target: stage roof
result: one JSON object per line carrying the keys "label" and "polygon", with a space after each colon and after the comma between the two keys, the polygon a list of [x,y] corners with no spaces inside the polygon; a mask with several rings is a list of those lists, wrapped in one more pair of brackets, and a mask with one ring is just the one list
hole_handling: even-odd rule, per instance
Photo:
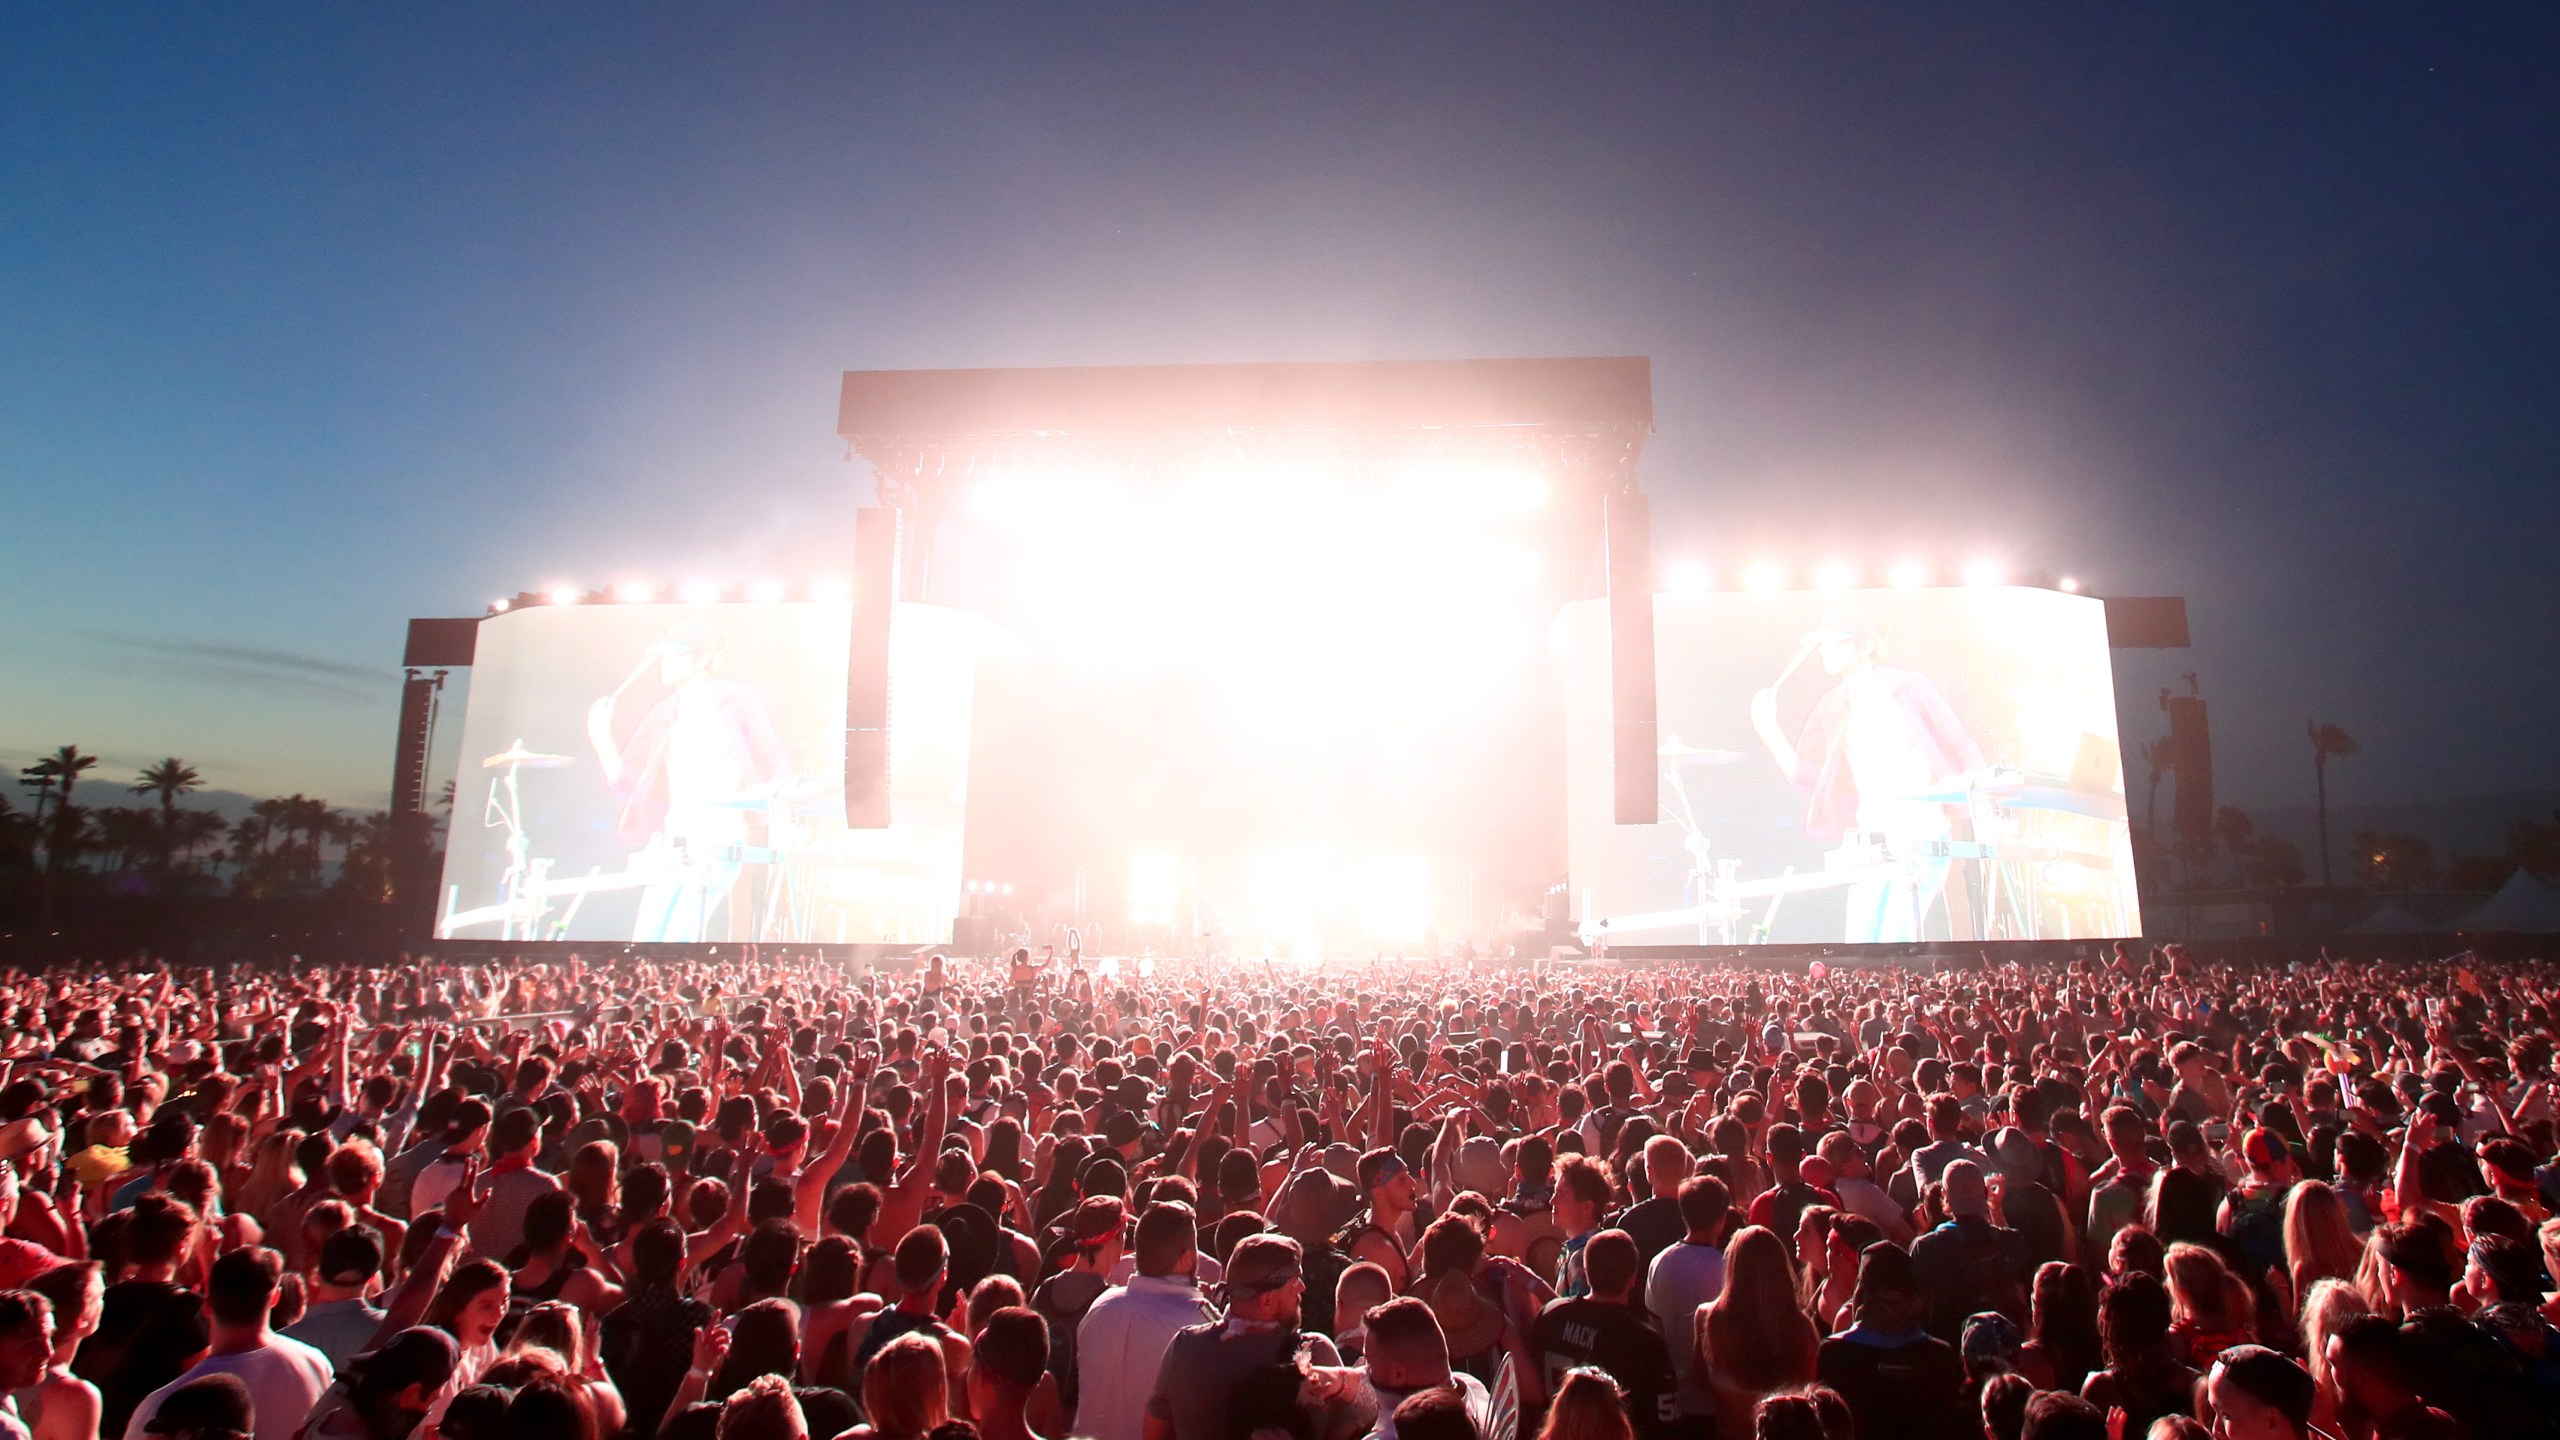
{"label": "stage roof", "polygon": [[1302,449],[1348,455],[1408,454],[1417,449],[1522,455],[1563,473],[1602,471],[1631,484],[1635,461],[1653,424],[1649,359],[1640,356],[1432,361],[1316,362],[848,372],[843,377],[838,431],[885,476],[905,481],[1071,455],[1106,454],[1135,463],[1166,462],[1203,450]]}

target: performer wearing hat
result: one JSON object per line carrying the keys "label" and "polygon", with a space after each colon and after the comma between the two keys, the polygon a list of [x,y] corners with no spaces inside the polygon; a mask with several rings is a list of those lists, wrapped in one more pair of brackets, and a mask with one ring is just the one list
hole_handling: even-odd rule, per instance
{"label": "performer wearing hat", "polygon": [[[676,873],[642,891],[634,941],[695,942],[706,940],[710,919],[738,880],[751,810],[736,802],[769,795],[790,773],[786,751],[760,697],[744,684],[719,677],[726,641],[704,620],[690,618],[677,622],[614,693],[596,700],[588,713],[588,733],[610,788],[625,801],[615,829],[618,840],[645,846],[641,865],[664,865]],[[624,738],[617,738],[614,713],[621,696],[654,664],[666,692]]]}
{"label": "performer wearing hat", "polygon": [[1925,852],[1952,834],[1954,809],[1943,803],[1908,798],[1984,766],[1981,749],[1932,681],[1919,673],[1878,664],[1879,626],[1865,609],[1836,606],[1804,637],[1780,684],[1806,659],[1818,655],[1823,671],[1838,682],[1820,697],[1792,742],[1778,727],[1775,685],[1756,692],[1750,702],[1751,723],[1781,770],[1811,797],[1806,823],[1810,837],[1865,858],[1876,849],[1905,868],[1898,879],[1861,881],[1849,889],[1844,942],[1891,943],[1923,940],[1929,913],[1946,892],[1948,860]]}

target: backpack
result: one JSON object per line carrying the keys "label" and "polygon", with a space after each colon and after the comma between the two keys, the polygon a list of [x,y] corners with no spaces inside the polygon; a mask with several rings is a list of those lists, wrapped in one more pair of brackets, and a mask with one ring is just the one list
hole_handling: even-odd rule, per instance
{"label": "backpack", "polygon": [[1302,1324],[1315,1333],[1330,1335],[1337,1331],[1336,1296],[1340,1276],[1353,1262],[1341,1250],[1329,1244],[1307,1246],[1302,1253],[1301,1268],[1306,1289],[1300,1303]]}
{"label": "backpack", "polygon": [[[1063,1412],[1071,1416],[1076,1412],[1079,1377],[1076,1344],[1077,1333],[1084,1316],[1108,1286],[1108,1281],[1089,1272],[1061,1272],[1044,1281],[1034,1292],[1029,1305],[1046,1322],[1050,1339],[1049,1371],[1056,1380]],[[1079,1282],[1071,1286],[1061,1283],[1072,1278]],[[1314,1298],[1311,1284],[1308,1299]]]}
{"label": "backpack", "polygon": [[1519,1220],[1523,1227],[1522,1254],[1518,1257],[1532,1274],[1553,1281],[1566,1237],[1555,1220],[1552,1203],[1532,1209],[1521,1207],[1517,1201],[1504,1201],[1498,1210]]}

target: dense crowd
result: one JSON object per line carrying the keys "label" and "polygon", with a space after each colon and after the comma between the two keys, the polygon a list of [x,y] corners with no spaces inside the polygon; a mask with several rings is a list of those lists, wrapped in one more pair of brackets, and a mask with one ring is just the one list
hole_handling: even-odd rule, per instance
{"label": "dense crowd", "polygon": [[1016,956],[876,971],[816,959],[402,964],[223,974],[145,967],[7,976],[0,1143],[0,1431],[16,1440],[1035,1440],[1958,1440],[2526,1437],[2559,1425],[2557,986],[2542,968],[2470,960],[2238,969],[2123,946],[2073,966],[1769,971],[1410,963],[1285,969]]}

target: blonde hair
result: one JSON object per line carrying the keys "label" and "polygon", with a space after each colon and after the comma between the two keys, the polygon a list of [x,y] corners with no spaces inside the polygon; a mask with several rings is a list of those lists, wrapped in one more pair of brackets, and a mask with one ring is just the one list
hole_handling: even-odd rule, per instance
{"label": "blonde hair", "polygon": [[1702,1307],[1697,1331],[1701,1364],[1722,1381],[1754,1394],[1764,1394],[1813,1380],[1818,1336],[1797,1302],[1795,1278],[1785,1242],[1767,1228],[1749,1225],[1736,1234],[1728,1247],[1723,1287],[1718,1296]]}
{"label": "blonde hair", "polygon": [[2362,1292],[2352,1283],[2339,1279],[2322,1279],[2313,1286],[2303,1300],[2298,1324],[2304,1340],[2305,1365],[2323,1394],[2336,1395],[2336,1381],[2327,1364],[2326,1342],[2350,1321],[2373,1311]]}
{"label": "blonde hair", "polygon": [[870,1362],[862,1381],[862,1407],[876,1434],[889,1440],[917,1440],[948,1420],[948,1378],[940,1345],[923,1334],[909,1333],[887,1343]]}
{"label": "blonde hair", "polygon": [[305,1132],[290,1128],[273,1131],[256,1144],[249,1173],[231,1199],[231,1209],[266,1223],[275,1204],[304,1185],[306,1179],[295,1159],[296,1151],[306,1138]]}
{"label": "blonde hair", "polygon": [[2240,1280],[2216,1252],[2194,1243],[2182,1242],[2171,1245],[2166,1253],[2165,1270],[2175,1319],[2209,1332],[2253,1332],[2253,1296],[2244,1281]]}
{"label": "blonde hair", "polygon": [[2283,1214],[2283,1235],[2289,1276],[2296,1296],[2305,1296],[2320,1279],[2352,1280],[2362,1258],[2362,1243],[2354,1233],[2343,1197],[2330,1184],[2312,1179],[2296,1186],[2286,1201]]}
{"label": "blonde hair", "polygon": [[1551,1404],[1538,1440],[1632,1440],[1632,1429],[1626,1412],[1623,1391],[1611,1376],[1594,1366],[1572,1368],[1564,1377]]}
{"label": "blonde hair", "polygon": [[720,1440],[744,1440],[750,1436],[768,1440],[781,1435],[801,1440],[808,1436],[806,1416],[787,1377],[770,1373],[758,1376],[726,1400],[715,1431]]}

